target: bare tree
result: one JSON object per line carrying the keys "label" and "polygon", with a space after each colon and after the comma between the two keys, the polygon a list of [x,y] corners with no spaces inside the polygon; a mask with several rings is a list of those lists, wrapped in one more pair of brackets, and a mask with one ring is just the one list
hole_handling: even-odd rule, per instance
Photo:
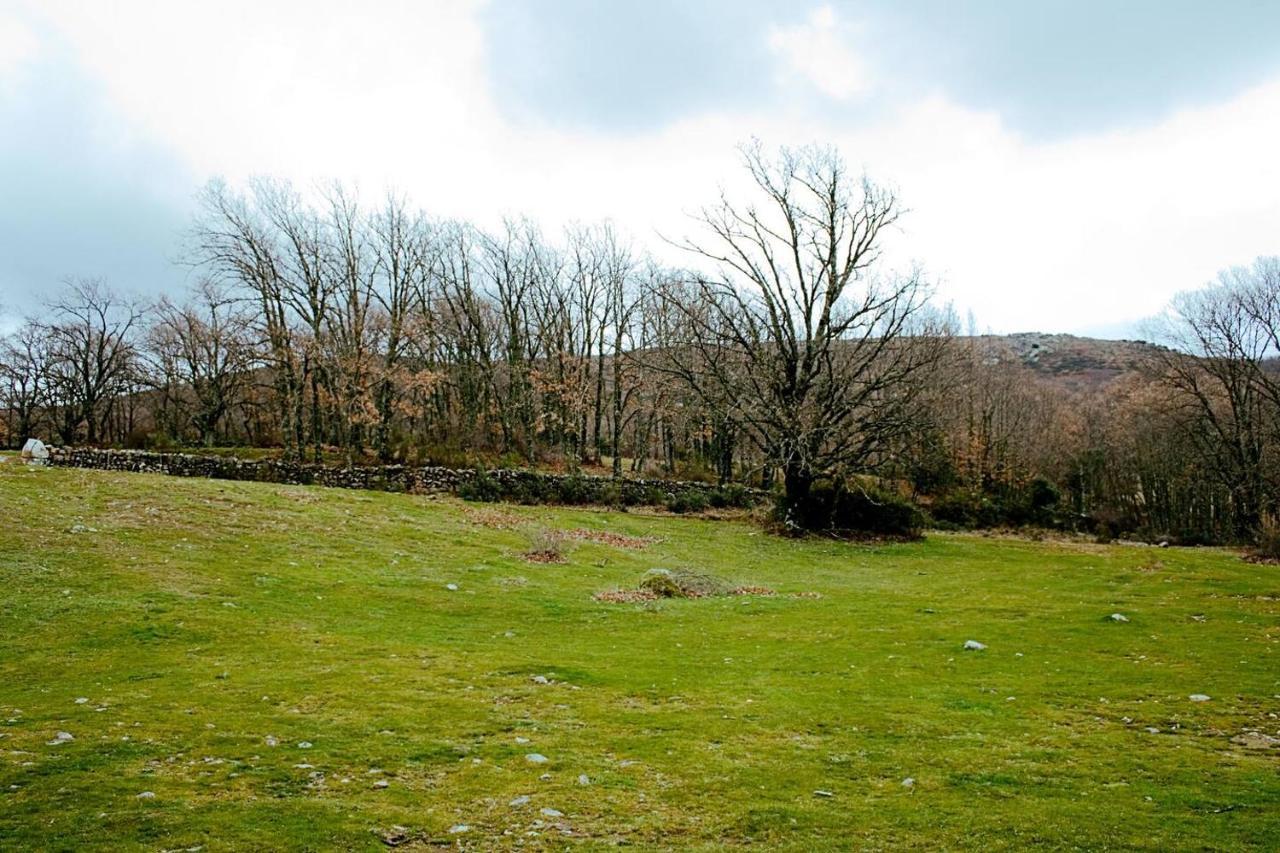
{"label": "bare tree", "polygon": [[33,320],[26,320],[18,329],[0,341],[0,389],[7,418],[6,431],[10,442],[21,442],[35,434],[40,413],[48,402],[50,357],[49,340],[46,330]]}
{"label": "bare tree", "polygon": [[709,409],[723,408],[765,457],[781,467],[788,501],[804,499],[816,477],[875,470],[891,440],[908,428],[919,375],[937,358],[939,329],[926,322],[929,290],[917,271],[901,277],[877,274],[884,232],[897,221],[900,211],[895,194],[866,180],[851,180],[840,157],[832,149],[783,150],[776,159],[767,158],[758,143],[744,149],[745,164],[760,194],[760,201],[737,204],[725,198],[700,216],[710,237],[682,244],[715,267],[713,274],[693,276],[688,289],[666,291],[681,313],[683,334],[659,366],[682,378]]}
{"label": "bare tree", "polygon": [[224,287],[210,280],[202,280],[186,303],[176,304],[166,298],[159,302],[149,336],[153,357],[167,367],[161,372],[169,373],[190,397],[190,423],[200,444],[209,445],[219,436],[219,426],[251,382],[251,371],[258,362],[258,353],[253,340],[252,319],[244,304]]}
{"label": "bare tree", "polygon": [[1178,295],[1160,330],[1171,348],[1161,351],[1154,366],[1156,376],[1174,393],[1172,404],[1186,436],[1196,448],[1201,461],[1229,494],[1237,538],[1254,536],[1264,516],[1275,512],[1280,486],[1276,481],[1277,441],[1280,437],[1280,389],[1275,370],[1280,299],[1280,260],[1260,258],[1252,267],[1224,271],[1215,282],[1201,290]]}
{"label": "bare tree", "polygon": [[52,318],[45,328],[48,337],[50,361],[49,380],[52,401],[58,410],[57,430],[63,443],[74,442],[83,426],[86,442],[98,444],[111,406],[130,381],[136,358],[135,329],[144,314],[142,306],[113,292],[101,278],[67,279],[63,294],[48,306]]}

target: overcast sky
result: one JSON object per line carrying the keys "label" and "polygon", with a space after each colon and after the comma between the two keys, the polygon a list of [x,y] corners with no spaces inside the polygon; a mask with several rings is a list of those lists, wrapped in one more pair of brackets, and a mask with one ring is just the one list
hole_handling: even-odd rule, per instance
{"label": "overcast sky", "polygon": [[742,180],[734,146],[756,135],[767,144],[834,143],[854,166],[895,187],[911,211],[894,243],[895,263],[921,262],[940,283],[942,296],[995,332],[1038,330],[1124,336],[1177,291],[1199,286],[1219,269],[1280,251],[1280,2],[1149,0],[870,0],[818,3],[747,0],[494,0],[486,2],[80,2],[0,0],[0,302],[11,316],[37,309],[42,294],[67,275],[105,275],[116,288],[149,295],[183,288],[187,272],[175,263],[196,190],[212,176],[282,175],[304,185],[331,178],[355,182],[371,198],[393,185],[430,213],[493,223],[504,214],[526,213],[555,233],[568,221],[610,218],[646,247],[691,230],[690,212]]}

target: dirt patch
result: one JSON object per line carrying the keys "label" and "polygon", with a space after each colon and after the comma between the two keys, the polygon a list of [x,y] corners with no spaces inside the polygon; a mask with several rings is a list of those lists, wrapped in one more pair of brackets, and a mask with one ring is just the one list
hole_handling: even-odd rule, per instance
{"label": "dirt patch", "polygon": [[566,559],[562,553],[558,550],[550,549],[540,549],[536,550],[530,550],[523,553],[522,558],[528,562],[538,564],[554,564],[565,563]]}
{"label": "dirt patch", "polygon": [[734,588],[728,592],[728,595],[737,596],[759,596],[768,597],[775,596],[776,592],[770,588],[757,585],[748,585]]}
{"label": "dirt patch", "polygon": [[580,528],[563,532],[564,538],[582,541],[587,541],[625,549],[639,550],[663,540],[655,537],[637,537],[605,531]]}
{"label": "dirt patch", "polygon": [[492,529],[498,529],[502,530],[513,529],[521,526],[526,522],[520,516],[497,509],[469,509],[464,512],[466,520],[470,523]]}
{"label": "dirt patch", "polygon": [[616,589],[596,593],[592,596],[593,600],[600,602],[622,604],[652,602],[660,598],[657,594],[649,590],[628,590]]}

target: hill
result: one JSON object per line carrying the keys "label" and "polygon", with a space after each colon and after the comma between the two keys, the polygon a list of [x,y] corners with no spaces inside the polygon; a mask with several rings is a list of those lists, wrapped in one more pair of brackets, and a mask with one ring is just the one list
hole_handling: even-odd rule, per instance
{"label": "hill", "polygon": [[1006,363],[1022,365],[1039,377],[1071,389],[1086,391],[1099,390],[1119,378],[1139,372],[1142,366],[1164,349],[1160,346],[1142,341],[1096,339],[1063,334],[1048,334],[1031,332],[1006,335],[985,335],[967,339],[976,343],[990,363]]}

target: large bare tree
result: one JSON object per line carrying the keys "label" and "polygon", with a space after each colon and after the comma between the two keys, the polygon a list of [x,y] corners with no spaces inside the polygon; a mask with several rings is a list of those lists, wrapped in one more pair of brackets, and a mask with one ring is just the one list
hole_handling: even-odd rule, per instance
{"label": "large bare tree", "polygon": [[100,278],[67,279],[63,293],[49,305],[50,319],[45,327],[49,350],[48,382],[52,402],[59,412],[56,428],[63,443],[74,443],[82,431],[88,444],[98,444],[111,406],[130,385],[137,355],[135,336],[144,311],[141,305],[112,291]]}
{"label": "large bare tree", "polygon": [[757,143],[742,149],[745,163],[758,195],[740,203],[725,197],[700,215],[707,235],[681,244],[702,260],[708,271],[692,276],[687,287],[664,290],[668,301],[680,311],[682,335],[656,364],[682,378],[708,408],[731,418],[770,462],[782,468],[788,500],[803,500],[816,478],[876,470],[892,440],[909,427],[920,374],[937,358],[940,329],[927,320],[930,290],[917,271],[898,276],[879,269],[885,232],[897,222],[901,209],[892,191],[850,174],[839,155],[830,148],[784,149],[773,158]]}

